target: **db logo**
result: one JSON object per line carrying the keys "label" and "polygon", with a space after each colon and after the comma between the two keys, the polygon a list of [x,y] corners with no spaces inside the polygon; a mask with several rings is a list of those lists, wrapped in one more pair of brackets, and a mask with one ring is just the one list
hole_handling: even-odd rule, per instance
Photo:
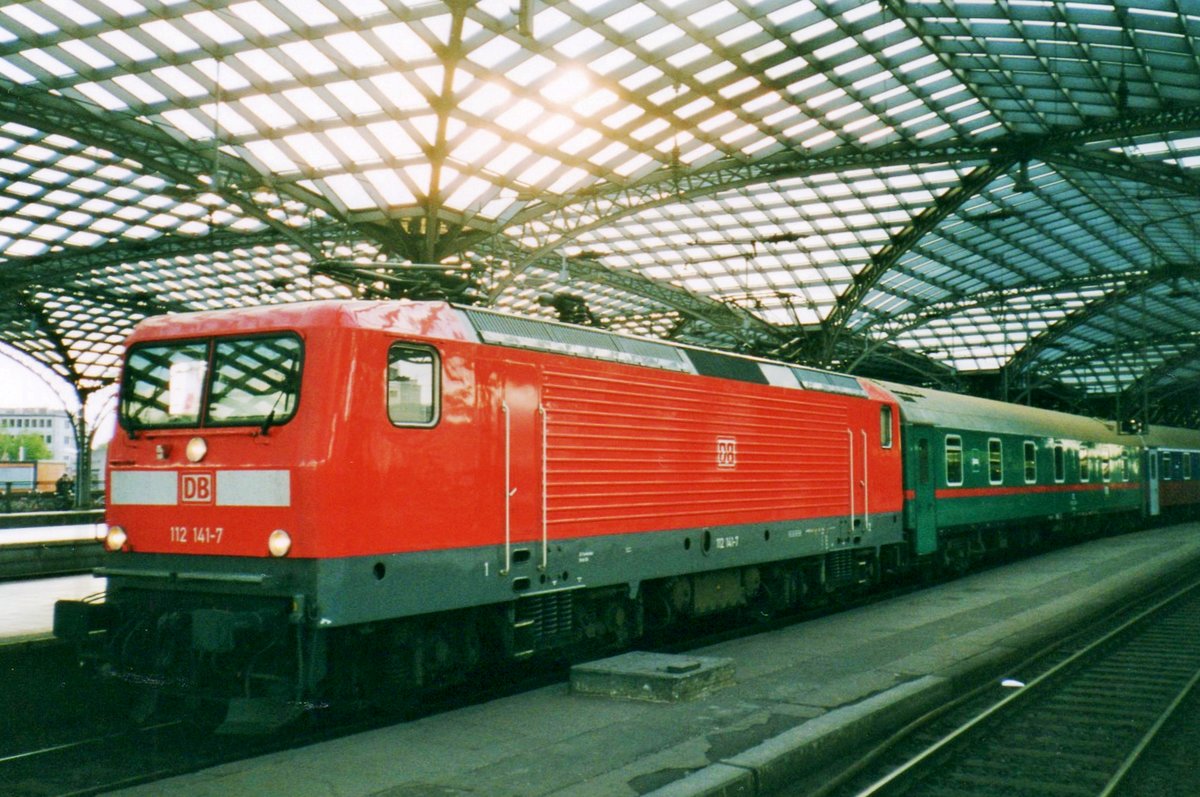
{"label": "db logo", "polygon": [[727,469],[732,469],[736,467],[737,459],[736,438],[717,438],[716,444],[717,444],[716,452],[717,458],[716,463],[718,468]]}
{"label": "db logo", "polygon": [[180,474],[179,491],[182,503],[210,504],[214,503],[215,493],[214,476],[212,472],[185,472]]}

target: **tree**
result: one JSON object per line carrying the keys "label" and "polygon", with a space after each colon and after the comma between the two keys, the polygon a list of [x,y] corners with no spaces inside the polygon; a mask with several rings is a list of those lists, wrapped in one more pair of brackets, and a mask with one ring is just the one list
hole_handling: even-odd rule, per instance
{"label": "tree", "polygon": [[17,435],[4,433],[0,435],[0,459],[7,461],[31,461],[49,459],[51,452],[43,437],[35,433],[24,433]]}

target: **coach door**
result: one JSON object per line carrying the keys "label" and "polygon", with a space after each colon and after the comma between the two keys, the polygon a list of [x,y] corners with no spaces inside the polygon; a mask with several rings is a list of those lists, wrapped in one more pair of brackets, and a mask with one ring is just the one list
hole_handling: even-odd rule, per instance
{"label": "coach door", "polygon": [[1159,468],[1160,460],[1158,449],[1146,449],[1146,482],[1147,496],[1146,509],[1149,516],[1158,516],[1160,512]]}
{"label": "coach door", "polygon": [[933,431],[931,427],[909,426],[907,431],[912,438],[911,453],[907,475],[906,499],[908,503],[909,525],[915,535],[914,552],[919,555],[929,554],[937,551],[936,487],[933,458]]}

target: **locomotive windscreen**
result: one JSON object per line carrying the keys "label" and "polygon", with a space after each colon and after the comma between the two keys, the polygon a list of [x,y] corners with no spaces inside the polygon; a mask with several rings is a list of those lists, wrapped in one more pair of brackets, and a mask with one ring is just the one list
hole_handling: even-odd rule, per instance
{"label": "locomotive windscreen", "polygon": [[119,418],[127,429],[194,427],[224,425],[259,425],[264,427],[285,422],[293,413],[298,400],[303,344],[293,333],[255,336],[134,345],[129,351],[123,375]]}

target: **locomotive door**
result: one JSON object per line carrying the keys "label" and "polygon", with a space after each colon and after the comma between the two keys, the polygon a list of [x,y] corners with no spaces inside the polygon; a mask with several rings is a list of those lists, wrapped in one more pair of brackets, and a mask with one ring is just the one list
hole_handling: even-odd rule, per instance
{"label": "locomotive door", "polygon": [[1146,449],[1146,467],[1145,467],[1147,491],[1147,503],[1146,510],[1148,515],[1152,517],[1160,515],[1160,497],[1159,454],[1156,449]]}
{"label": "locomotive door", "polygon": [[909,525],[915,533],[914,552],[918,555],[934,553],[937,549],[936,487],[933,464],[934,438],[932,427],[909,426],[908,431],[912,444],[906,476]]}
{"label": "locomotive door", "polygon": [[849,516],[850,542],[857,543],[863,532],[870,530],[870,484],[869,461],[870,455],[867,432],[862,429],[847,428],[849,496]]}
{"label": "locomotive door", "polygon": [[[537,383],[537,370],[533,366],[503,362],[503,391],[500,420],[504,451],[505,529],[507,548],[519,543],[542,542],[542,426]],[[530,557],[528,553],[517,558],[527,562]]]}

